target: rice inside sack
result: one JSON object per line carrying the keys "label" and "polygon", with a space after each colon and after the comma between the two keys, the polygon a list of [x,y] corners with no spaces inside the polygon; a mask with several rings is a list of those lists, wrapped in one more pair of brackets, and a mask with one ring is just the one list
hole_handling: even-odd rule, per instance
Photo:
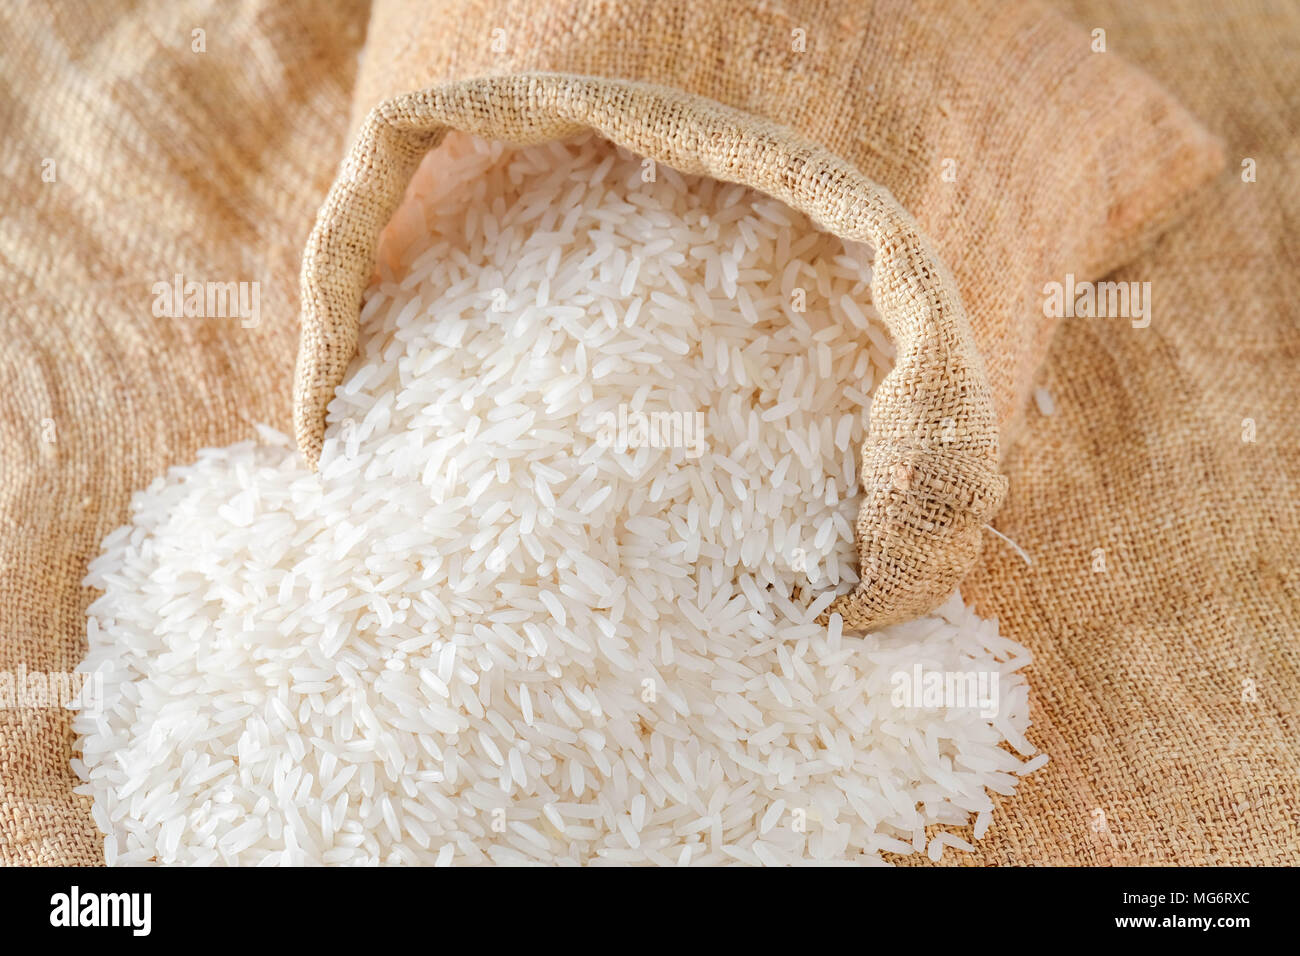
{"label": "rice inside sack", "polygon": [[870,252],[817,231],[801,214],[744,188],[676,174],[593,138],[520,149],[454,135],[424,163],[386,235],[364,310],[362,347],[332,405],[319,474],[308,472],[282,435],[208,452],[135,497],[131,524],[108,537],[87,581],[106,592],[90,609],[88,669],[104,674],[105,708],[77,716],[82,774],[111,863],[717,863],[882,862],[882,855],[969,847],[943,825],[988,827],[991,798],[1047,759],[1029,757],[1025,651],[954,599],[933,616],[863,637],[813,619],[855,580],[856,463],[872,387],[887,372],[892,351],[869,306]]}

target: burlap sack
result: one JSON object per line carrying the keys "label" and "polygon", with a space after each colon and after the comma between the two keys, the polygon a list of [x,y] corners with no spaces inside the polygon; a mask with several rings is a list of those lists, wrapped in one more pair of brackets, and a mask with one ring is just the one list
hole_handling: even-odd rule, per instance
{"label": "burlap sack", "polygon": [[[860,471],[862,500],[856,526],[861,584],[831,605],[852,629],[869,629],[916,617],[940,604],[973,566],[1007,484],[998,471],[1001,430],[1013,430],[1055,321],[1033,306],[1032,271],[1078,263],[1080,279],[1090,279],[1124,257],[1217,162],[1212,142],[1165,94],[1137,72],[1096,61],[1086,34],[1034,5],[918,3],[806,3],[779,10],[765,3],[631,2],[617,7],[552,2],[456,4],[454,15],[419,0],[379,0],[374,9],[355,114],[371,106],[303,254],[302,337],[295,379],[295,431],[302,452],[313,465],[320,454],[326,409],[356,349],[359,307],[382,228],[396,208],[419,159],[451,128],[523,144],[553,139],[587,129],[673,168],[747,185],[777,197],[836,234],[875,247],[873,299],[898,348],[896,366],[876,389]],[[920,211],[972,212],[939,222],[942,243],[966,269],[961,288],[891,190]],[[1080,131],[1080,149],[1036,151],[1029,98],[1051,113],[1042,128]],[[896,171],[897,156],[919,149],[930,152],[903,177]],[[1114,159],[1122,150],[1128,160],[1117,177]]]}
{"label": "burlap sack", "polygon": [[[1300,29],[1293,6],[1239,4],[1230,21],[1209,3],[1148,12],[1128,3],[1076,0],[1077,29],[1035,7],[846,5],[822,18],[776,4],[526,9],[512,18],[485,7],[438,11],[446,44],[433,46],[396,5],[377,9],[354,117],[398,93],[488,73],[552,69],[651,82],[778,122],[889,190],[953,271],[993,399],[1011,492],[997,523],[1035,557],[1032,570],[1000,547],[990,547],[962,589],[1034,653],[1032,740],[1053,758],[1002,805],[971,863],[1297,863],[1300,597],[1294,554],[1300,535],[1296,282],[1298,71],[1291,67]],[[0,169],[6,196],[0,239],[0,456],[0,670],[71,671],[84,651],[85,566],[104,534],[124,521],[130,492],[203,446],[248,438],[251,420],[287,428],[297,331],[295,269],[340,155],[365,11],[315,3],[166,3],[0,9]],[[68,713],[52,709],[0,712],[0,862],[71,863],[102,859],[87,801],[74,795]],[[1023,414],[1023,397],[1051,331],[1038,321],[1044,281],[1097,275],[1148,247],[1120,277],[1152,281],[1160,303],[1150,328],[1129,331],[1094,320],[1065,320],[1040,381],[1056,397],[1056,415]],[[263,323],[163,321],[150,316],[151,284],[181,272],[188,278],[261,280]],[[1210,149],[1202,133],[1121,55],[1148,67],[1229,144],[1230,167],[1184,223],[1150,247],[1149,233],[1203,169]],[[421,63],[429,81],[386,89],[386,75],[413,77]],[[1107,28],[1111,51],[1091,54],[1091,29]],[[806,30],[807,55],[787,53],[792,29]],[[1242,159],[1258,161],[1258,183],[1240,181]],[[498,26],[513,43],[500,55],[489,47]],[[1091,572],[1094,549],[1106,550],[1108,573]],[[193,30],[205,29],[206,53],[193,52]],[[43,160],[55,160],[57,181],[42,181]],[[999,348],[980,337],[1007,328]],[[1250,418],[1258,440],[1242,442]]]}

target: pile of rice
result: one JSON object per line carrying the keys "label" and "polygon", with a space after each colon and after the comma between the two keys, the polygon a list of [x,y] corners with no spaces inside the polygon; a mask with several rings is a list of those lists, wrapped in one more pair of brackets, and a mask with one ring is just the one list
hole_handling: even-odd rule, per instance
{"label": "pile of rice", "polygon": [[[104,675],[104,708],[77,714],[80,774],[111,863],[759,864],[886,861],[883,855],[963,849],[990,824],[990,791],[1006,794],[1047,756],[1029,757],[1025,650],[954,598],[933,617],[858,637],[813,619],[855,580],[856,460],[873,386],[889,368],[890,346],[869,305],[870,250],[833,239],[778,202],[734,185],[681,176],[592,138],[519,150],[456,135],[427,159],[387,233],[363,314],[362,347],[332,405],[319,474],[309,473],[286,437],[262,427],[259,440],[204,452],[133,498],[130,524],[110,534],[86,581],[105,593],[89,609],[87,671]],[[896,676],[916,669],[998,675],[996,716],[969,707],[899,707]]]}

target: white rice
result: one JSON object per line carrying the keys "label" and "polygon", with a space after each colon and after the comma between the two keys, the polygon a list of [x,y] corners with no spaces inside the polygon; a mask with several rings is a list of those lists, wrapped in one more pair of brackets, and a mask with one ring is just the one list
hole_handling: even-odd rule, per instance
{"label": "white rice", "polygon": [[[946,827],[990,827],[993,792],[1010,792],[1030,753],[1024,651],[954,597],[935,615],[867,637],[817,626],[814,616],[855,581],[856,458],[872,387],[887,370],[892,351],[869,304],[870,252],[820,233],[803,217],[765,196],[659,167],[646,183],[640,159],[592,138],[519,150],[455,135],[426,161],[385,238],[375,281],[363,307],[362,348],[332,406],[319,475],[307,472],[286,437],[259,427],[260,440],[204,452],[133,498],[130,524],[107,537],[86,581],[105,592],[89,609],[87,670],[104,674],[105,707],[77,715],[80,773],[111,863],[752,864],[885,861],[882,855],[970,848]],[[970,708],[897,706],[896,679],[914,669],[998,674],[995,717]],[[672,447],[647,447],[642,433],[608,434],[622,407],[627,416],[657,413]]]}

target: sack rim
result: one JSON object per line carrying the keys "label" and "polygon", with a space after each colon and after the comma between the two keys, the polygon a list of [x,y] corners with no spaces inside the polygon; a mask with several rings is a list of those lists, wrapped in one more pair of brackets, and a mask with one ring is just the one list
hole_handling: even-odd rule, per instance
{"label": "sack rim", "polygon": [[[300,341],[294,381],[295,439],[310,468],[318,467],[327,409],[357,349],[362,295],[372,272],[380,233],[396,210],[421,159],[453,129],[523,145],[552,141],[589,130],[612,142],[682,172],[749,186],[809,216],[819,227],[844,239],[866,242],[875,250],[871,296],[898,349],[896,365],[878,385],[862,454],[862,504],[856,529],[864,579],[830,606],[850,628],[873,628],[926,613],[944,600],[978,558],[982,525],[993,517],[1005,494],[1006,479],[998,473],[999,433],[988,380],[952,274],[914,220],[889,191],[825,148],[770,120],[692,93],[651,83],[562,73],[523,72],[460,80],[398,95],[379,104],[367,116],[318,215],[302,260]],[[913,482],[917,448],[926,450],[925,488]]]}

